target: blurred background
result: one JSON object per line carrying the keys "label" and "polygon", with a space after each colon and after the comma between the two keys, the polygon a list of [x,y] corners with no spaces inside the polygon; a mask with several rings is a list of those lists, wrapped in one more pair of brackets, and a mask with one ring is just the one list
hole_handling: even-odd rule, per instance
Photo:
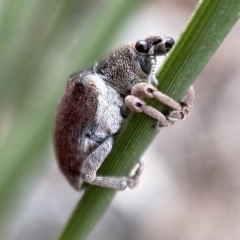
{"label": "blurred background", "polygon": [[[57,238],[81,196],[71,188],[59,170],[54,155],[52,144],[53,125],[56,108],[70,74],[91,65],[114,48],[127,42],[153,34],[164,34],[177,39],[183,29],[197,4],[197,0],[131,0],[87,0],[0,0],[0,239],[9,240],[51,240]],[[145,168],[140,184],[135,190],[127,190],[118,194],[102,219],[89,236],[88,240],[98,239],[111,240],[148,240],[209,240],[240,239],[240,99],[239,94],[240,80],[240,24],[237,23],[195,83],[196,97],[195,106],[191,111],[190,117],[161,132],[149,148],[142,158]],[[158,59],[160,64],[164,59]]]}

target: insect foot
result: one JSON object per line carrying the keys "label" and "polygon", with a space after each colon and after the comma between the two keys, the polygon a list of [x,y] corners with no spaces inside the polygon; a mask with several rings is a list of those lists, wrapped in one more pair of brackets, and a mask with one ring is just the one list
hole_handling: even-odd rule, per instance
{"label": "insect foot", "polygon": [[[195,96],[194,88],[191,86],[187,94],[180,103],[177,102],[171,98],[159,91],[158,91],[156,87],[149,83],[143,83],[143,82],[135,85],[132,90],[130,95],[125,98],[125,103],[128,108],[132,111],[137,112],[143,112],[148,115],[154,118],[158,121],[158,127],[164,127],[172,124],[178,120],[184,119],[185,117],[189,115],[189,107],[192,107]],[[141,99],[146,97],[147,98],[155,98],[160,102],[173,109],[168,116],[163,115],[160,111],[148,105]]]}
{"label": "insect foot", "polygon": [[[74,73],[69,77],[65,91],[59,105],[56,116],[55,125],[55,151],[59,166],[65,176],[69,182],[76,190],[81,190],[82,182],[84,181],[90,184],[119,190],[123,190],[127,187],[133,187],[137,184],[142,167],[139,167],[133,177],[99,176],[97,172],[110,152],[114,142],[114,137],[121,129],[123,121],[127,118],[128,114],[127,107],[136,112],[143,112],[151,116],[157,120],[161,126],[166,126],[177,119],[184,118],[188,113],[187,107],[192,100],[191,96],[185,97],[183,103],[179,104],[158,91],[154,86],[157,86],[158,82],[155,76],[156,64],[157,57],[164,56],[170,51],[174,44],[174,40],[168,36],[159,35],[157,36],[151,36],[125,44],[114,50],[93,66],[85,70]],[[151,97],[155,98],[169,106],[176,111],[166,117],[156,109],[149,106],[141,99],[145,97]],[[132,95],[128,94],[132,91]]]}
{"label": "insect foot", "polygon": [[191,114],[190,113],[189,107],[193,107],[193,105],[195,97],[195,92],[193,86],[191,86],[188,91],[184,98],[181,100],[180,104],[182,108],[181,110],[174,110],[170,112],[168,116],[166,116],[166,117],[171,125],[172,124],[179,120],[183,120],[184,119]]}
{"label": "insect foot", "polygon": [[139,183],[140,175],[141,177],[144,168],[143,163],[139,161],[137,165],[137,168],[132,176],[130,176],[130,178],[128,180],[128,186],[129,188],[133,188],[137,186]]}

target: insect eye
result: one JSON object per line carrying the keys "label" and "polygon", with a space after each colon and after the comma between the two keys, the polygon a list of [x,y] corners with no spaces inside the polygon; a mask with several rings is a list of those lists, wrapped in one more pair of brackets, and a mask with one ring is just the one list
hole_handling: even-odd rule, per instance
{"label": "insect eye", "polygon": [[147,42],[143,40],[141,40],[137,42],[135,46],[136,50],[140,53],[148,53],[149,51],[149,46]]}

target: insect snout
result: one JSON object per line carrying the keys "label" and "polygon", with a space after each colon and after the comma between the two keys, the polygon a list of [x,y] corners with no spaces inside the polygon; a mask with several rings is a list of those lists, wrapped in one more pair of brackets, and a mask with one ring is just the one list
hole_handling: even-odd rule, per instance
{"label": "insect snout", "polygon": [[164,40],[166,52],[168,52],[173,46],[175,42],[174,39],[173,39],[169,37],[165,37]]}

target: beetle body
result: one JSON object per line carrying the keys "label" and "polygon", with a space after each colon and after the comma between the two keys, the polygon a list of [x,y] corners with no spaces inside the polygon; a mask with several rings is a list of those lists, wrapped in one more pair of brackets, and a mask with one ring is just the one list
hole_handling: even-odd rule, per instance
{"label": "beetle body", "polygon": [[[151,36],[146,39],[126,44],[118,48],[108,55],[102,60],[89,69],[72,74],[68,81],[66,89],[58,108],[55,125],[55,149],[57,160],[62,171],[70,183],[76,190],[80,189],[82,183],[81,179],[91,184],[122,190],[127,186],[127,182],[125,178],[109,177],[99,177],[95,174],[112,148],[114,134],[120,131],[123,120],[127,115],[127,108],[125,102],[125,98],[131,93],[132,87],[141,82],[148,82],[157,56],[164,55],[170,50],[174,43],[172,38],[161,36]],[[152,83],[156,85],[156,80],[153,76]]]}

